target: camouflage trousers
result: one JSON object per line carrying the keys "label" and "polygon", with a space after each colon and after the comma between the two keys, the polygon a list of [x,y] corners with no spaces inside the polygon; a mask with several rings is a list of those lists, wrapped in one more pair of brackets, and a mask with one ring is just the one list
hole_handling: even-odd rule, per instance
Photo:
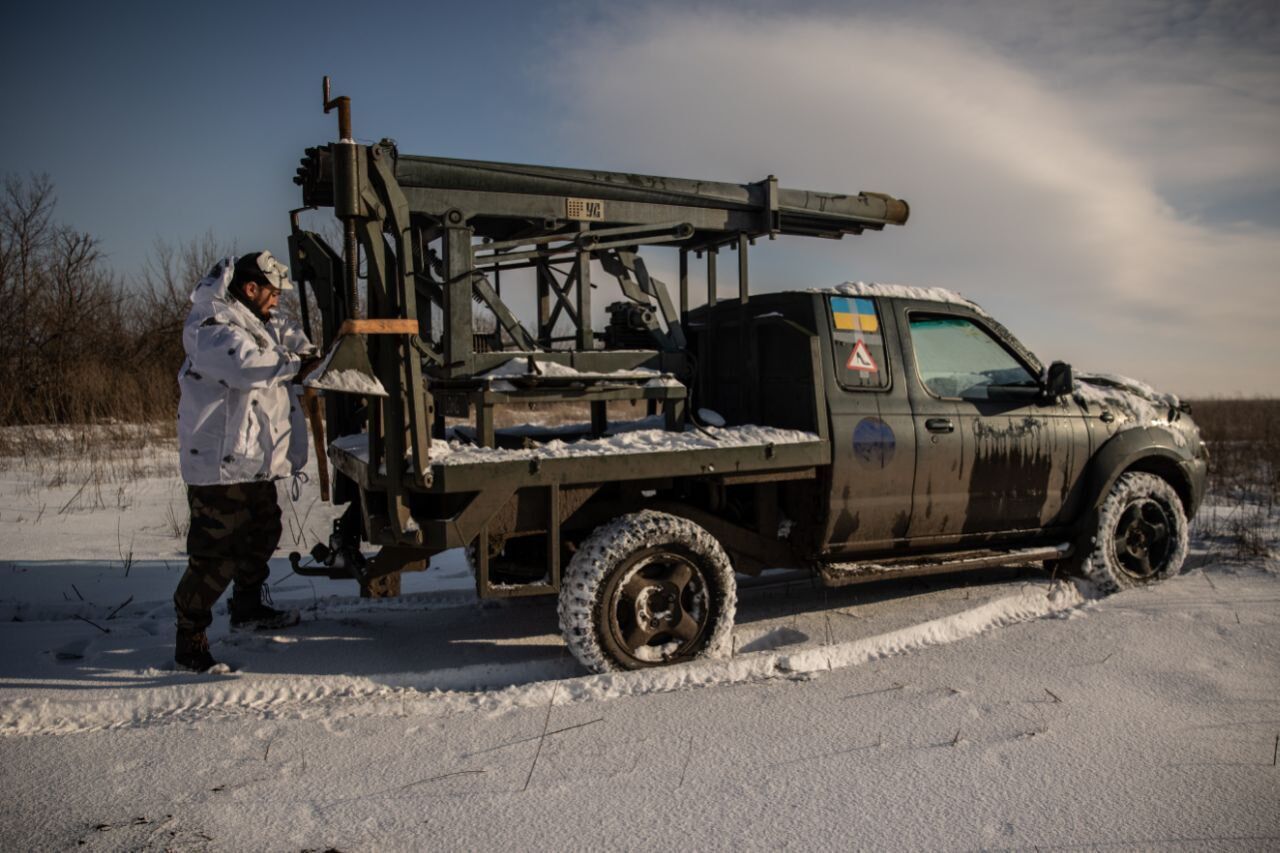
{"label": "camouflage trousers", "polygon": [[278,545],[282,532],[282,513],[278,503],[275,483],[270,481],[188,487],[190,526],[187,539],[188,565],[174,595],[177,626],[180,630],[202,631],[211,624],[213,607],[232,581],[238,590],[248,590],[261,586],[269,575],[268,561]]}

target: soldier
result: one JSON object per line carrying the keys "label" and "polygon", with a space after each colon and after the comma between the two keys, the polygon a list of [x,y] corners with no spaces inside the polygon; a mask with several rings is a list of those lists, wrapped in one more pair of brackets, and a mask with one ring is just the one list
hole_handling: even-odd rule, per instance
{"label": "soldier", "polygon": [[196,286],[182,338],[187,357],[178,376],[181,394],[178,417],[180,468],[187,486],[191,518],[187,542],[189,563],[174,596],[177,621],[175,660],[179,667],[203,673],[215,665],[206,636],[214,604],[233,580],[235,585],[228,606],[232,630],[285,628],[299,623],[299,611],[274,609],[266,585],[270,559],[283,533],[275,480],[297,474],[307,460],[307,431],[294,386],[317,364],[316,351],[297,324],[272,314],[282,290],[292,289],[287,268],[265,250],[221,261]]}

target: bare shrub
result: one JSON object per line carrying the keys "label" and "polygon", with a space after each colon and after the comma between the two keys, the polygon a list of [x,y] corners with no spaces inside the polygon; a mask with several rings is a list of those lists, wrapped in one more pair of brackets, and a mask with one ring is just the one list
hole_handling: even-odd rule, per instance
{"label": "bare shrub", "polygon": [[1271,551],[1272,522],[1280,508],[1280,400],[1268,399],[1217,398],[1192,402],[1193,412],[1209,450],[1208,504],[1197,519],[1197,533],[1219,544],[1223,553],[1236,558],[1267,556]]}
{"label": "bare shrub", "polygon": [[110,502],[120,506],[131,498],[118,486],[148,477],[177,476],[178,468],[174,422],[166,419],[148,423],[87,423],[63,425],[28,425],[0,427],[0,469],[21,469],[31,472],[33,488],[55,488],[87,484],[84,492],[69,506],[67,511],[94,508],[109,501],[102,494],[103,486],[110,486]]}
{"label": "bare shrub", "polygon": [[190,523],[185,506],[175,508],[174,503],[170,502],[166,505],[165,524],[165,530],[173,539],[184,540],[188,534]]}
{"label": "bare shrub", "polygon": [[138,343],[138,355],[170,366],[175,376],[184,356],[181,337],[184,323],[191,306],[189,298],[195,283],[210,271],[216,262],[230,253],[208,231],[204,236],[176,244],[159,239],[154,243],[141,275],[141,288],[137,301],[139,310],[131,330]]}
{"label": "bare shrub", "polygon": [[1211,399],[1193,402],[1193,414],[1210,449],[1209,472],[1209,491],[1214,494],[1247,497],[1273,509],[1280,503],[1280,399]]}

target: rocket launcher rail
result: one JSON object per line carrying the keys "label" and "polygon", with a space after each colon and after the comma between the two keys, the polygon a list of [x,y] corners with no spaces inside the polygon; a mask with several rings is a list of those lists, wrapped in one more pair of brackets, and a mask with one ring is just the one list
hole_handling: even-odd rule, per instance
{"label": "rocket launcher rail", "polygon": [[[744,232],[753,237],[776,234],[833,237],[906,223],[910,211],[907,202],[878,192],[832,193],[779,187],[772,176],[756,183],[740,184],[615,172],[395,154],[393,173],[413,212],[439,215],[456,206],[467,210],[469,215],[487,220],[476,223],[476,235],[503,240],[506,231],[500,219],[537,217],[550,226],[555,222],[588,221],[595,227],[688,221],[696,233],[676,245],[712,245]],[[310,206],[332,206],[335,200],[334,157],[329,148],[311,148],[294,180],[303,187],[304,203]]]}

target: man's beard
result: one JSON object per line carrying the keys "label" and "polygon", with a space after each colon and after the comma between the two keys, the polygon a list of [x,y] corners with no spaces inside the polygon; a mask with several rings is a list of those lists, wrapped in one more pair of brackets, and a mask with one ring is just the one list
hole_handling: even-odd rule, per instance
{"label": "man's beard", "polygon": [[246,307],[261,321],[265,324],[269,323],[271,318],[269,309],[265,310],[259,309],[239,288],[230,288],[229,291],[234,298]]}

